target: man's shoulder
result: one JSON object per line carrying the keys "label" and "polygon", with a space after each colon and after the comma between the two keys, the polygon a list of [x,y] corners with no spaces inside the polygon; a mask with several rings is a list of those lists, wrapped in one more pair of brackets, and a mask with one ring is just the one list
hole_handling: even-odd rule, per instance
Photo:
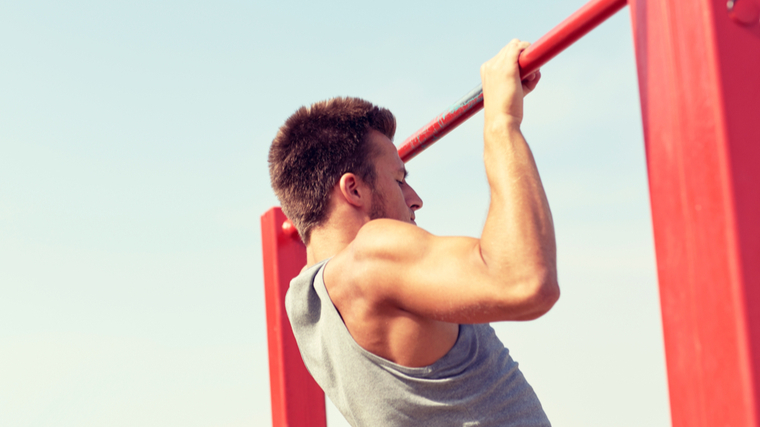
{"label": "man's shoulder", "polygon": [[424,244],[431,234],[415,225],[392,219],[377,219],[368,222],[360,229],[352,243],[347,247],[345,252],[359,261],[380,257],[384,258],[390,256],[395,257],[401,255],[416,246]]}
{"label": "man's shoulder", "polygon": [[415,229],[418,232],[426,232],[416,225],[394,219],[384,218],[380,218],[369,221],[360,228],[356,238],[360,238],[364,234],[383,233],[392,232],[414,232]]}
{"label": "man's shoulder", "polygon": [[389,276],[393,276],[393,271],[400,263],[413,262],[410,258],[414,253],[420,253],[415,247],[422,243],[427,232],[414,225],[391,219],[377,219],[368,222],[361,228],[352,242],[330,259],[325,271],[325,284],[334,300],[340,300],[344,297],[353,298],[370,296],[366,292],[374,293],[382,288],[381,283],[389,280]]}

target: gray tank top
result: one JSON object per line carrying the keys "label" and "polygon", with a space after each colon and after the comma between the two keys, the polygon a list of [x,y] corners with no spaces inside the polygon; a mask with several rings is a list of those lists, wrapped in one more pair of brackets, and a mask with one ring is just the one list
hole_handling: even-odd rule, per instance
{"label": "gray tank top", "polygon": [[357,344],[349,333],[326,291],[323,279],[325,260],[304,271],[291,282],[286,298],[286,309],[303,359],[308,370],[334,404],[353,427],[378,426],[418,427],[422,426],[537,427],[551,426],[538,399],[504,346],[488,324],[460,325],[457,341],[450,351],[435,363],[425,367],[412,368],[401,366],[367,351]]}

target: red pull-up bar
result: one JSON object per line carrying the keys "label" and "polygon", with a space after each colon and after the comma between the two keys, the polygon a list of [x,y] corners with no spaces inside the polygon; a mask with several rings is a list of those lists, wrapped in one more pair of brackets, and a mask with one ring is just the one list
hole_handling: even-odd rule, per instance
{"label": "red pull-up bar", "polygon": [[[520,55],[519,62],[522,77],[528,76],[583,36],[628,4],[626,0],[592,0],[577,11],[533,44]],[[453,104],[449,108],[404,141],[398,150],[402,161],[407,162],[483,108],[483,100],[482,85],[477,87]]]}

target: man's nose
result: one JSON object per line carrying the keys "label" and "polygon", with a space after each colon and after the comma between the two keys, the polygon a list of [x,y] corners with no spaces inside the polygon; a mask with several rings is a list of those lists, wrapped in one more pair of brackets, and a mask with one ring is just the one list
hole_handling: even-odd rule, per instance
{"label": "man's nose", "polygon": [[416,192],[412,187],[407,185],[409,191],[406,198],[407,204],[413,211],[415,211],[422,208],[423,202],[419,196]]}

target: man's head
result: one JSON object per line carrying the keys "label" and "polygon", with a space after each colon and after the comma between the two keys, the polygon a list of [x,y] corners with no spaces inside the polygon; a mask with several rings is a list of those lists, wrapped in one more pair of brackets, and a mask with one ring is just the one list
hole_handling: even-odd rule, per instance
{"label": "man's head", "polygon": [[[374,130],[391,141],[395,133],[395,119],[391,112],[358,98],[335,98],[301,108],[288,118],[273,141],[269,153],[269,169],[272,186],[282,205],[283,210],[296,227],[307,245],[313,228],[322,224],[326,219],[332,190],[344,174],[352,173],[373,189],[376,173],[373,163],[377,149],[369,136]],[[373,215],[383,216],[383,198],[378,195],[373,206]]]}
{"label": "man's head", "polygon": [[[373,148],[374,181],[371,188],[371,200],[368,211],[368,219],[386,218],[413,223],[415,218],[415,211],[422,207],[422,201],[406,180],[408,174],[404,164],[391,140],[379,132],[373,130],[367,136]],[[347,174],[340,178],[339,189],[343,200],[357,207],[361,205],[356,194],[351,192],[351,174]]]}

